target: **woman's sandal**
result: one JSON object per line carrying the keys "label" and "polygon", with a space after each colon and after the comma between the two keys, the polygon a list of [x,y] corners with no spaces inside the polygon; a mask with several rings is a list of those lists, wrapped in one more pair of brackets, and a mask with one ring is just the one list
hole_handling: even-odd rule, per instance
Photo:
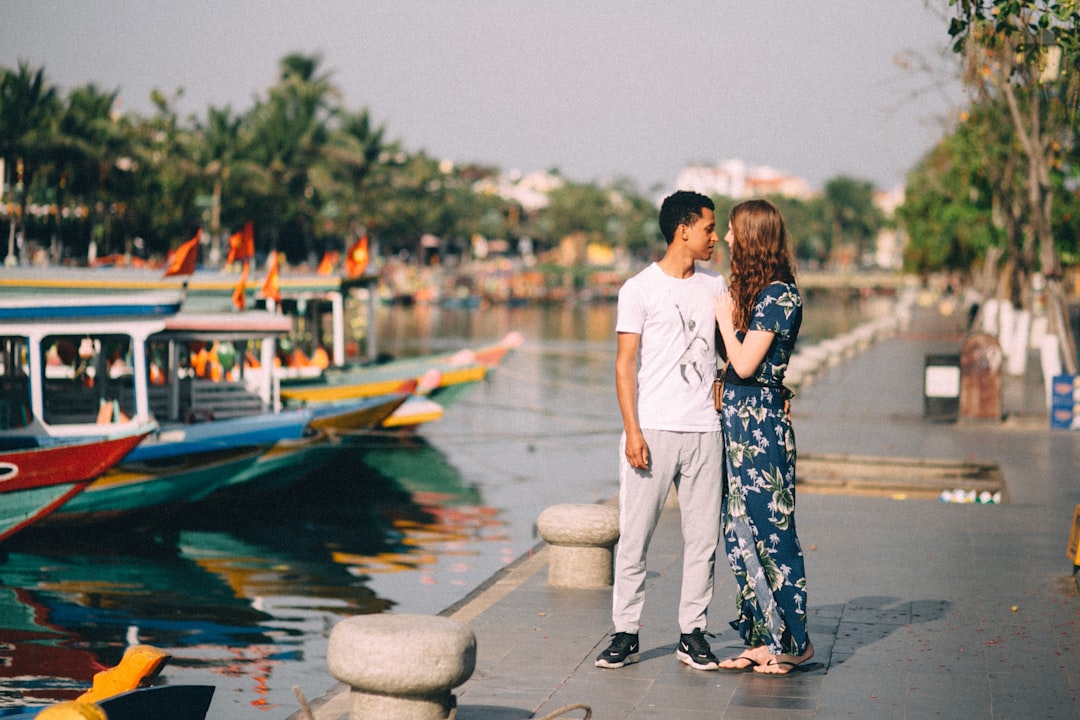
{"label": "woman's sandal", "polygon": [[722,662],[731,662],[746,661],[746,664],[742,664],[734,667],[728,667],[718,666],[718,670],[722,672],[747,672],[760,665],[761,663],[753,658],[745,655],[736,656]]}
{"label": "woman's sandal", "polygon": [[807,672],[811,669],[805,665],[806,661],[799,663],[787,661],[779,661],[772,659],[764,665],[767,667],[780,666],[785,666],[788,668],[781,672],[762,671],[756,670],[757,674],[775,676],[785,676],[794,672]]}

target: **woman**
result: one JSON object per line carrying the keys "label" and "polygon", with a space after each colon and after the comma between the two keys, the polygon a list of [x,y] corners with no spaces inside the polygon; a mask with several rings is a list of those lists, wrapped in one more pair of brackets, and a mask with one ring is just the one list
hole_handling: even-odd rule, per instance
{"label": "woman", "polygon": [[723,397],[722,418],[728,478],[722,514],[726,553],[738,583],[738,618],[731,623],[749,647],[740,656],[719,663],[721,670],[748,670],[777,676],[804,669],[814,652],[807,633],[806,586],[803,555],[795,528],[795,442],[788,406],[789,393],[781,384],[801,326],[802,304],[794,276],[783,220],[777,209],[766,200],[749,200],[733,207],[725,240],[730,245],[730,291],[715,300],[715,314],[729,360]]}

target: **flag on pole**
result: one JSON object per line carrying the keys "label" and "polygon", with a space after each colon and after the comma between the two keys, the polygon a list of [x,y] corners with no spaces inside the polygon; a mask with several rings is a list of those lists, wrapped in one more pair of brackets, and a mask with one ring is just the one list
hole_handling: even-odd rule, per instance
{"label": "flag on pole", "polygon": [[229,241],[229,252],[226,260],[226,264],[230,264],[237,261],[247,260],[255,256],[255,251],[253,225],[253,221],[248,221],[244,226],[242,230],[231,235]]}
{"label": "flag on pole", "polygon": [[368,237],[364,233],[349,250],[345,258],[345,268],[347,276],[351,278],[357,277],[363,274],[369,263]]}
{"label": "flag on pole", "polygon": [[281,302],[279,271],[279,252],[275,250],[270,253],[268,260],[268,264],[267,275],[262,287],[262,293],[265,298],[272,300],[277,303]]}
{"label": "flag on pole", "polygon": [[340,253],[337,251],[328,251],[325,252],[317,270],[317,274],[322,275],[332,275],[337,265],[340,258]]}
{"label": "flag on pole", "polygon": [[182,275],[191,275],[195,272],[198,255],[198,247],[201,237],[201,229],[199,229],[193,238],[179,246],[169,257],[165,276]]}
{"label": "flag on pole", "polygon": [[246,259],[243,262],[243,268],[239,282],[234,290],[232,298],[234,304],[238,310],[242,311],[245,307],[246,284],[248,279],[250,267],[250,261]]}

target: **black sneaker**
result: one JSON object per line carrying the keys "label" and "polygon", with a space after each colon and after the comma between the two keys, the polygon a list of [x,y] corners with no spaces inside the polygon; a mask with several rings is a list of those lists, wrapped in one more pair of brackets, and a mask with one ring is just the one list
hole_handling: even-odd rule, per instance
{"label": "black sneaker", "polygon": [[637,662],[639,658],[639,648],[638,635],[622,632],[613,633],[611,643],[607,649],[596,658],[595,665],[598,667],[615,669]]}
{"label": "black sneaker", "polygon": [[678,659],[693,668],[701,670],[718,670],[718,661],[712,652],[705,633],[702,629],[696,628],[689,634],[681,634],[676,653]]}

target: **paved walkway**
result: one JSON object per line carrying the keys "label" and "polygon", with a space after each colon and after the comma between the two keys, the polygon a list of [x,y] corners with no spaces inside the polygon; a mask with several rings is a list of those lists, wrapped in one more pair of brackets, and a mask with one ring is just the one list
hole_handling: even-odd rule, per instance
{"label": "paved walkway", "polygon": [[[595,668],[592,660],[606,646],[611,632],[610,590],[568,590],[548,588],[544,550],[502,572],[446,614],[469,624],[478,638],[477,668],[469,681],[457,690],[457,720],[519,720],[544,717],[568,706],[587,704],[596,720],[611,718],[682,720],[727,719],[1080,718],[1080,598],[1065,551],[1074,507],[1080,500],[1080,433],[1049,430],[1037,365],[1027,378],[1008,379],[1005,395],[1006,420],[1000,423],[934,423],[923,418],[923,367],[926,354],[959,351],[959,321],[919,309],[908,331],[881,341],[802,388],[793,405],[800,455],[880,456],[915,465],[928,459],[996,464],[1001,472],[1008,501],[1000,505],[959,504],[909,498],[897,493],[850,495],[799,489],[797,518],[807,564],[811,637],[816,651],[812,671],[783,677],[692,670],[675,660],[677,598],[681,565],[677,506],[666,511],[649,552],[649,587],[641,632],[641,662],[616,671]],[[734,615],[735,584],[721,556],[710,617],[713,649],[722,658],[741,651],[740,639],[726,624]],[[344,718],[343,692],[322,699],[318,719]],[[580,719],[583,708],[558,716]]]}

